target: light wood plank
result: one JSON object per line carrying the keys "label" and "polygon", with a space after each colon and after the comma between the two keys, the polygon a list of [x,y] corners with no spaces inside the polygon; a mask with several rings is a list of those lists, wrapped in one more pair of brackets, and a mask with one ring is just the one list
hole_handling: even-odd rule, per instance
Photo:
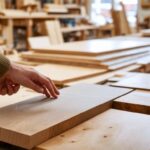
{"label": "light wood plank", "polygon": [[0,109],[0,141],[8,143],[28,149],[30,149],[54,136],[55,136],[71,128],[104,111],[110,108],[112,104],[112,100],[132,91],[127,89],[96,85],[80,84],[72,87],[65,88],[60,91],[60,97],[56,100],[50,102],[50,99],[40,100],[36,100],[28,101],[20,103],[3,108]]}
{"label": "light wood plank", "polygon": [[142,73],[139,74],[134,76],[133,76],[129,78],[123,80],[116,83],[112,84],[113,86],[122,87],[137,89],[150,90],[150,74]]}
{"label": "light wood plank", "polygon": [[0,96],[0,108],[6,107],[6,106],[14,104],[19,102],[23,102],[23,101],[36,99],[39,100],[43,99],[46,97],[42,94],[36,93],[30,90],[25,88],[21,88],[18,92],[18,93],[15,94],[10,96]]}
{"label": "light wood plank", "polygon": [[113,108],[129,111],[141,113],[148,114],[150,114],[150,91],[143,91],[138,90],[134,91],[128,94],[117,99],[113,102]]}
{"label": "light wood plank", "polygon": [[133,38],[133,40],[123,40],[123,39],[118,42],[118,40],[112,40],[111,38],[109,39],[99,39],[86,41],[74,42],[66,43],[58,45],[54,45],[50,47],[48,47],[38,48],[38,46],[37,44],[37,48],[31,49],[33,50],[33,51],[46,53],[61,54],[69,54],[80,55],[95,56],[99,55],[104,54],[115,52],[118,52],[135,48],[139,48],[141,47],[148,46],[150,45],[149,41],[145,41],[139,40]]}
{"label": "light wood plank", "polygon": [[127,71],[125,72],[132,71],[136,70],[142,67],[140,66],[142,65],[132,65],[121,69],[109,72],[104,74],[89,78],[85,79],[82,79],[78,81],[70,82],[65,84],[65,86],[70,86],[81,83],[92,83],[90,84],[95,83],[97,84],[98,83],[102,83],[106,81],[110,78],[112,77],[121,71]]}
{"label": "light wood plank", "polygon": [[149,140],[150,138],[150,130],[149,126],[150,122],[150,116],[148,115],[133,113],[111,109],[97,116],[78,126],[52,139],[51,139],[44,143],[38,146],[36,150],[101,150],[149,150],[150,144]]}
{"label": "light wood plank", "polygon": [[37,70],[37,71],[51,78],[55,83],[55,84],[60,85],[62,85],[68,82],[75,81],[79,80],[80,79],[88,78],[94,76],[99,75],[107,71],[103,69],[98,69],[90,68],[75,66],[65,65],[49,64],[43,64],[45,65],[40,65],[34,68]]}

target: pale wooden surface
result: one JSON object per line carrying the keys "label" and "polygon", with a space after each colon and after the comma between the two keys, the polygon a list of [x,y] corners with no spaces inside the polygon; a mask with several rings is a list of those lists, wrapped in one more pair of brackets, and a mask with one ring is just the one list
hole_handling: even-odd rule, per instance
{"label": "pale wooden surface", "polygon": [[75,66],[66,65],[52,64],[43,64],[45,65],[40,65],[34,68],[35,69],[41,73],[49,77],[58,85],[63,85],[65,83],[73,81],[76,81],[80,79],[87,78],[94,76],[99,75],[107,71],[103,69],[98,69],[90,68]]}
{"label": "pale wooden surface", "polygon": [[85,79],[82,79],[78,81],[70,82],[65,84],[65,86],[70,86],[81,83],[101,83],[107,80],[117,74],[121,71],[122,73],[122,71],[126,72],[135,70],[140,68],[142,66],[140,65],[130,65],[132,66],[125,67],[125,68],[114,71],[109,72],[104,74],[89,78]]}
{"label": "pale wooden surface", "polygon": [[134,113],[116,110],[115,109],[111,109],[95,117],[76,127],[52,139],[51,139],[44,143],[38,146],[36,150],[149,150],[150,144],[149,140],[150,138],[150,126],[149,128],[150,120],[150,116],[148,115]]}
{"label": "pale wooden surface", "polygon": [[37,93],[25,88],[22,88],[18,91],[19,92],[15,94],[10,96],[6,95],[7,96],[0,96],[0,108],[1,108],[17,103],[22,102],[27,100],[31,100],[35,99],[40,100],[45,98],[46,97],[42,94]]}
{"label": "pale wooden surface", "polygon": [[28,38],[28,42],[31,49],[38,46],[37,45],[38,43],[39,48],[42,48],[44,46],[48,47],[51,46],[50,39],[49,40],[48,36],[42,36],[38,37],[32,37]]}
{"label": "pale wooden surface", "polygon": [[58,99],[50,102],[50,99],[40,100],[35,99],[30,101],[19,103],[6,107],[0,109],[0,131],[1,129],[0,139],[1,141],[22,147],[30,149],[54,136],[55,136],[67,130],[88,119],[110,108],[112,103],[112,100],[131,91],[132,90],[120,88],[116,88],[105,86],[84,84],[80,84],[72,87],[65,88],[60,91],[60,95]]}
{"label": "pale wooden surface", "polygon": [[123,110],[136,112],[141,113],[150,114],[150,91],[147,91],[137,90],[135,91],[134,91],[128,94],[117,99],[113,102],[113,106],[114,108]]}
{"label": "pale wooden surface", "polygon": [[142,30],[141,34],[142,32],[142,36],[146,37],[150,37],[150,29],[144,29],[146,30]]}
{"label": "pale wooden surface", "polygon": [[[150,51],[150,47],[144,47],[146,48],[141,48],[125,51],[114,53],[101,55],[99,56],[85,56],[75,55],[55,54],[48,54],[35,52],[29,51],[31,52],[24,52],[19,55],[23,58],[29,59],[30,58],[34,58],[34,57],[38,59],[39,57],[43,58],[44,61],[45,59],[51,61],[51,60],[53,61],[54,60],[61,63],[64,62],[69,62],[67,61],[74,62],[84,62],[88,63],[89,62],[94,63],[98,63],[106,61],[113,61],[113,60],[129,56],[132,56],[145,53]],[[32,48],[38,45],[37,44],[40,40],[40,38],[39,38],[37,42],[35,42],[37,41],[30,42],[30,44]],[[41,44],[40,46],[41,48],[43,44]],[[41,39],[42,41],[42,38]]]}
{"label": "pale wooden surface", "polygon": [[50,47],[48,47],[38,48],[38,44],[37,47],[37,48],[32,49],[33,51],[42,52],[52,53],[59,54],[68,54],[83,55],[87,55],[94,56],[102,54],[110,53],[115,52],[126,50],[134,48],[137,48],[146,46],[150,45],[149,41],[145,41],[139,40],[137,42],[137,40],[133,38],[133,41],[132,39],[128,40],[123,40],[123,39],[118,42],[118,40],[116,39],[111,38],[109,39],[98,39],[85,41],[75,42],[66,43],[58,45],[54,45]]}
{"label": "pale wooden surface", "polygon": [[139,74],[126,79],[120,81],[111,85],[119,87],[124,87],[136,89],[150,90],[150,74],[142,73]]}

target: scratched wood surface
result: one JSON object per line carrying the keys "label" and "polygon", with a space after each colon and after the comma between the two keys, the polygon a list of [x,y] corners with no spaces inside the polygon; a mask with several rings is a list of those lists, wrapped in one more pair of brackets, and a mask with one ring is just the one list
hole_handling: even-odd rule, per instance
{"label": "scratched wood surface", "polygon": [[60,90],[60,97],[56,100],[51,101],[50,99],[40,100],[35,99],[28,101],[26,101],[5,107],[0,109],[0,141],[1,141],[18,146],[28,149],[30,149],[52,137],[57,135],[81,123],[108,109],[112,107],[112,100],[117,98],[132,91],[128,89],[110,87],[106,86],[85,84],[80,84],[78,85]]}

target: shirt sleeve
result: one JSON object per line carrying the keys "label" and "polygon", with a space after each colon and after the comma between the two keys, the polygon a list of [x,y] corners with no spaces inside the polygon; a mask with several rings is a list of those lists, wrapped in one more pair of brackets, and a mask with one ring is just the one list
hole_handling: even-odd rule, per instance
{"label": "shirt sleeve", "polygon": [[6,57],[1,54],[0,55],[0,77],[1,77],[8,71],[10,66],[10,62]]}

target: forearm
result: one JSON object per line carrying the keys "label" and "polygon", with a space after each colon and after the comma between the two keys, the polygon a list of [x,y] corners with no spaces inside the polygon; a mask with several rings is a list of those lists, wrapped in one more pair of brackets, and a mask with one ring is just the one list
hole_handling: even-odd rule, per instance
{"label": "forearm", "polygon": [[0,55],[0,77],[1,77],[8,71],[10,66],[10,62],[6,57],[1,54]]}

